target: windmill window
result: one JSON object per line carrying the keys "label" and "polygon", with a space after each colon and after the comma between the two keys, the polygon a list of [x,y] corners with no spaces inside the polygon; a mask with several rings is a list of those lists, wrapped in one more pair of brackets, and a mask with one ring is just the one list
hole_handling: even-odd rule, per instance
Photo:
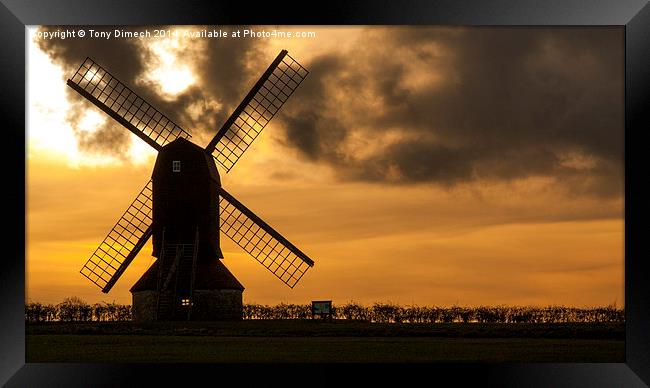
{"label": "windmill window", "polygon": [[181,299],[181,305],[184,306],[189,306],[191,303],[190,299]]}
{"label": "windmill window", "polygon": [[173,161],[173,163],[172,168],[173,172],[180,172],[181,170],[181,161]]}

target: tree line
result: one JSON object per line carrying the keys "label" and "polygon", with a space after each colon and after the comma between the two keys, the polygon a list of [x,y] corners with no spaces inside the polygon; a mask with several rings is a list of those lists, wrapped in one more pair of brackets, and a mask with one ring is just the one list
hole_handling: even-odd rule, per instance
{"label": "tree line", "polygon": [[[625,322],[625,309],[619,309],[614,306],[584,308],[557,306],[536,307],[530,306],[489,306],[469,307],[453,306],[449,307],[405,306],[389,303],[376,303],[370,306],[366,306],[355,303],[349,303],[339,306],[333,306],[332,319],[384,323],[537,323],[599,322]],[[254,304],[245,304],[244,309],[244,319],[311,319],[311,305],[281,304],[273,306]]]}
{"label": "tree line", "polygon": [[132,313],[130,305],[124,305],[113,302],[96,303],[91,305],[77,297],[65,298],[60,304],[43,304],[36,302],[30,302],[25,305],[25,322],[53,322],[57,321],[68,322],[104,322],[127,321],[132,320]]}
{"label": "tree line", "polygon": [[[468,307],[403,306],[391,303],[376,303],[370,306],[351,302],[339,306],[333,305],[332,319],[337,320],[360,321],[382,323],[520,323],[616,322],[625,322],[625,310],[611,306],[584,308],[557,306],[536,307],[532,306],[490,306]],[[43,322],[111,322],[132,320],[131,306],[118,304],[114,302],[89,304],[79,298],[71,297],[56,305],[33,302],[25,304],[25,320],[30,323]],[[251,320],[262,319],[312,319],[311,304],[280,304],[272,306],[251,303],[243,305],[243,319]]]}

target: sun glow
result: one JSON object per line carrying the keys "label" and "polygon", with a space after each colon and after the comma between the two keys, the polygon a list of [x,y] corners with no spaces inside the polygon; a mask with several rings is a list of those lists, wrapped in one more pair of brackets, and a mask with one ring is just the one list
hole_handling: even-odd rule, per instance
{"label": "sun glow", "polygon": [[[73,126],[70,121],[69,115],[73,105],[69,98],[83,99],[75,93],[67,93],[67,86],[65,80],[68,76],[59,65],[55,63],[35,44],[29,44],[28,55],[28,78],[27,147],[26,153],[28,158],[45,154],[68,165],[73,168],[103,166],[127,163],[139,165],[152,162],[156,154],[154,150],[135,135],[131,135],[130,144],[125,158],[117,156],[84,151],[79,148],[78,135],[83,134],[89,135],[98,130],[102,125],[113,124],[108,116],[94,107],[83,110]],[[172,98],[192,85],[196,80],[190,67],[180,61],[180,54],[187,52],[176,39],[154,42],[149,47],[155,58],[144,77],[167,98]],[[33,37],[37,27],[28,27],[28,33]]]}
{"label": "sun glow", "polygon": [[150,146],[136,136],[132,134],[130,148],[128,153],[129,157],[133,163],[141,165],[144,164],[149,164],[153,165],[153,161],[157,155],[157,152]]}
{"label": "sun glow", "polygon": [[[92,166],[107,165],[115,162],[115,158],[85,153],[79,150],[76,136],[67,118],[71,105],[66,97],[65,76],[61,68],[53,63],[48,56],[44,53],[34,44],[30,44],[28,54],[28,80],[27,143],[26,155],[28,159],[35,158],[51,158],[58,161],[63,161],[70,167],[76,168],[85,165]],[[106,120],[99,113],[88,109],[79,120],[80,127],[89,132],[93,131]]]}
{"label": "sun glow", "polygon": [[152,83],[157,87],[164,97],[171,100],[191,86],[195,84],[196,78],[189,63],[183,61],[183,58],[196,58],[187,51],[195,52],[194,48],[183,45],[180,37],[171,37],[147,43],[146,49],[150,56],[147,61],[150,63],[145,76],[145,83]]}
{"label": "sun glow", "polygon": [[30,44],[28,54],[28,65],[31,69],[28,73],[28,105],[27,124],[28,158],[35,152],[46,150],[52,153],[68,155],[76,153],[76,138],[66,122],[66,113],[70,106],[65,95],[65,84],[61,82],[64,77],[61,69],[52,63],[49,57],[34,44]]}
{"label": "sun glow", "polygon": [[152,80],[155,80],[160,86],[163,93],[170,96],[174,96],[182,92],[194,83],[195,79],[191,71],[187,67],[175,68],[166,64],[165,67],[160,68],[152,72],[150,76]]}
{"label": "sun glow", "polygon": [[87,133],[91,133],[95,132],[98,128],[106,122],[106,116],[96,110],[85,109],[83,116],[80,119],[77,127],[82,131]]}

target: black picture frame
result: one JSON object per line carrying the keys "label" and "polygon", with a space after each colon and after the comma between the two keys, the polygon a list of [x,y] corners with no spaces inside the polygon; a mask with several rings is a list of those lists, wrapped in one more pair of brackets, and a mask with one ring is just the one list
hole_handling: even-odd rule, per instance
{"label": "black picture frame", "polygon": [[25,337],[24,314],[25,268],[25,68],[26,25],[134,24],[354,24],[516,25],[557,26],[613,25],[625,27],[625,278],[626,346],[625,363],[599,364],[556,363],[520,364],[405,365],[401,366],[345,365],[336,367],[340,373],[346,373],[368,382],[374,379],[384,380],[389,372],[395,371],[407,376],[412,372],[435,378],[438,383],[449,377],[456,385],[470,383],[486,386],[608,386],[647,386],[650,382],[650,314],[648,280],[650,273],[644,255],[642,220],[647,213],[644,201],[646,197],[643,134],[650,129],[650,9],[646,0],[579,0],[413,1],[330,1],[319,4],[287,1],[261,3],[257,2],[135,1],[66,0],[57,2],[41,0],[0,0],[0,39],[3,43],[0,58],[0,109],[5,151],[11,159],[5,166],[4,188],[9,200],[5,202],[9,218],[4,242],[10,253],[3,256],[0,275],[0,323],[0,383],[9,386],[123,386],[145,382],[149,385],[179,383],[187,385],[193,381],[215,381],[227,374],[248,385],[259,379],[262,383],[269,378],[284,381],[287,373],[303,372],[312,376],[332,376],[331,365],[270,366],[256,365],[205,365],[25,364]]}

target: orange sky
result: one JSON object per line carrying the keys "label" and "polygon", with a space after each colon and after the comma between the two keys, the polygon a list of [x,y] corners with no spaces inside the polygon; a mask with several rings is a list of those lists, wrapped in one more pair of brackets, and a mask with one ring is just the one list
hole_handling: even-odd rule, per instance
{"label": "orange sky", "polygon": [[[255,42],[255,58],[250,56],[244,84],[232,92],[241,98],[281,47],[312,71],[302,87],[305,94],[296,93],[228,175],[220,171],[224,187],[317,262],[292,291],[225,237],[222,242],[226,265],[246,288],[243,301],[272,304],[283,302],[300,303],[331,298],[335,303],[388,301],[422,305],[535,305],[558,304],[582,306],[624,304],[623,187],[602,171],[617,167],[623,153],[614,156],[572,132],[565,142],[549,142],[544,151],[554,152],[556,165],[547,168],[524,143],[519,147],[527,153],[520,161],[514,156],[494,157],[483,149],[471,178],[427,171],[416,177],[397,159],[387,161],[390,170],[379,180],[371,168],[390,154],[390,145],[431,136],[454,146],[467,143],[467,137],[455,137],[461,129],[440,132],[448,122],[419,122],[418,113],[389,100],[377,90],[396,90],[381,74],[351,88],[346,76],[351,68],[338,67],[322,58],[343,51],[357,67],[370,74],[375,70],[361,58],[378,58],[372,47],[387,33],[411,39],[421,50],[409,51],[405,48],[384,62],[401,64],[399,75],[405,98],[432,90],[462,90],[466,73],[445,63],[459,53],[448,48],[465,30],[444,30],[444,40],[422,40],[420,29],[342,28],[296,27],[292,30],[316,31],[316,39],[264,39]],[[81,107],[84,117],[74,130],[67,114],[82,97],[66,91],[65,81],[70,75],[57,57],[33,43],[29,51],[29,111],[27,163],[27,218],[26,299],[56,304],[68,296],[79,296],[89,302],[108,301],[130,303],[129,288],[153,261],[149,242],[108,295],[104,294],[78,271],[149,177],[156,154],[134,136],[126,138],[128,151],[120,154],[78,146],[78,134],[104,124],[103,114],[90,105]],[[141,41],[138,45],[156,59],[143,70],[136,91],[154,88],[171,104],[206,79],[201,70],[205,41]],[[308,153],[312,143],[294,143],[286,129],[304,106],[332,110],[333,103],[347,133],[345,140],[335,144],[341,163],[328,150]],[[520,62],[534,74],[551,73],[559,79],[575,70],[584,75],[586,86],[602,67],[598,53],[582,52],[573,57],[560,58],[574,35],[559,39],[560,34],[541,42],[540,51],[530,53]],[[393,113],[404,108],[406,120],[396,120],[379,133],[371,120],[362,121],[374,111]],[[337,76],[339,84],[324,89],[330,98],[317,106],[312,104],[312,94],[320,92],[315,81]],[[201,146],[210,141],[209,121],[195,121],[199,131],[181,124]],[[200,106],[215,106],[236,104],[213,95]],[[601,133],[623,136],[623,121]],[[571,89],[567,104],[587,105]],[[512,126],[525,122],[513,110]],[[560,100],[566,97],[559,92],[543,98]],[[553,77],[539,77],[540,83],[557,82]],[[605,93],[596,85],[585,94]],[[565,117],[547,125],[561,127]],[[537,131],[533,142],[548,136]],[[415,130],[422,127],[432,130],[425,135]],[[542,114],[540,128],[544,128],[547,118]],[[448,160],[434,159],[430,163],[443,163]],[[218,115],[218,126],[226,118]]]}

